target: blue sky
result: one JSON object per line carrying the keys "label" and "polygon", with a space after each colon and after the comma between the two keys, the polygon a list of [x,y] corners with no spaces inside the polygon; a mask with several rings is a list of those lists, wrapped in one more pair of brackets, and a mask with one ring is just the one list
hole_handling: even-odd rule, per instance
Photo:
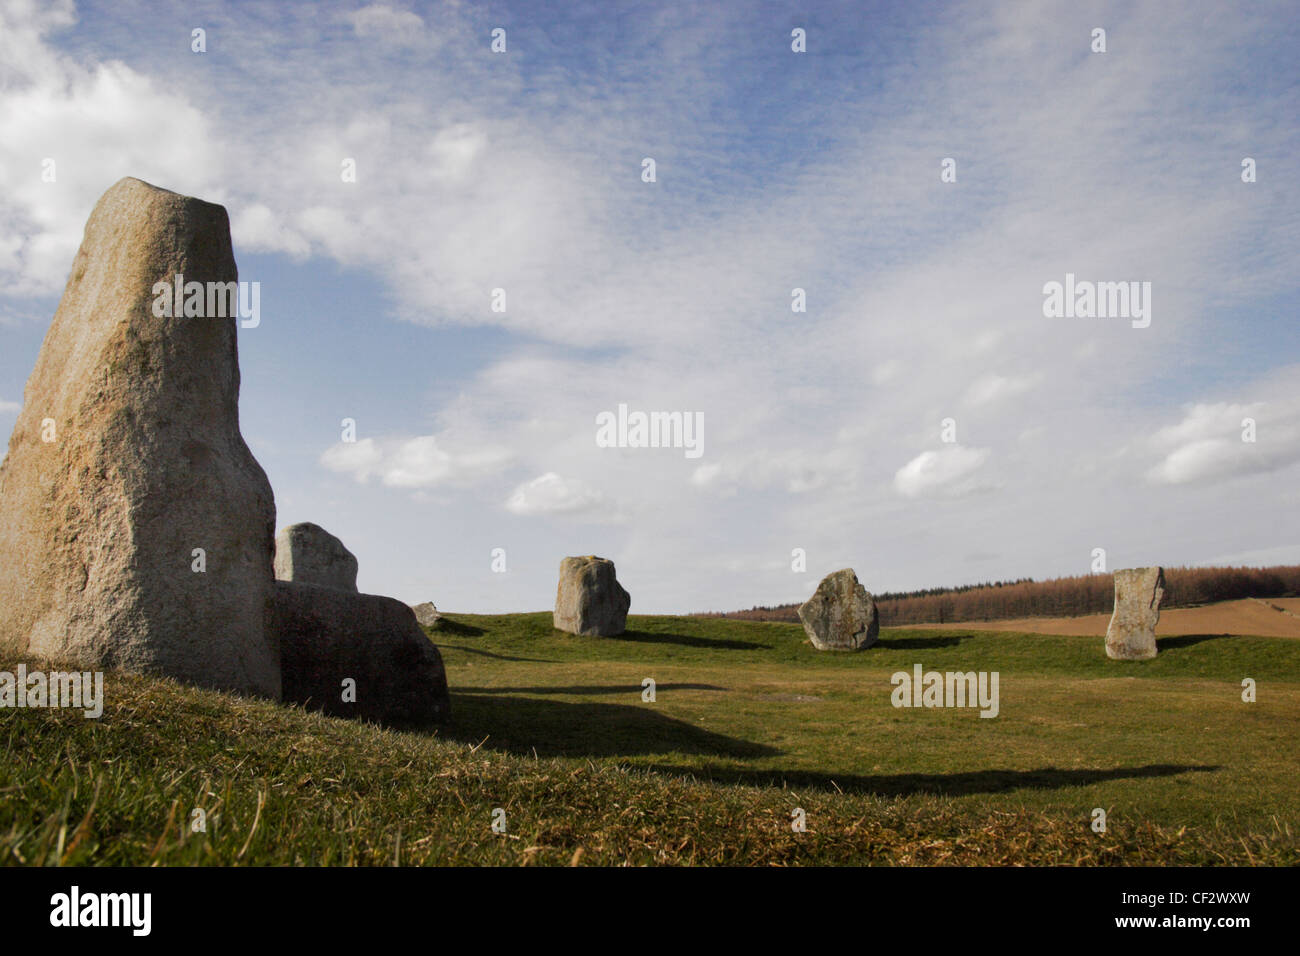
{"label": "blue sky", "polygon": [[[242,431],[275,488],[279,524],[313,520],[339,535],[360,559],[360,588],[461,611],[549,608],[561,557],[593,552],[614,558],[637,612],[721,609],[805,599],[825,572],[852,565],[871,591],[1088,572],[1096,546],[1110,565],[1300,562],[1299,198],[1300,20],[1292,4],[918,3],[541,4],[0,3],[0,430],[10,428],[94,199],[125,174],[227,205],[242,279],[262,284],[262,325],[240,332]],[[1044,318],[1042,285],[1069,274],[1096,281],[1150,281],[1153,321],[1139,330],[1122,318]],[[704,450],[596,447],[595,417],[618,407],[703,414]],[[341,419],[356,419],[359,442],[341,443]],[[942,158],[957,160],[957,182],[940,182]],[[190,52],[193,28],[207,30],[207,53]],[[807,54],[790,51],[794,27],[807,30]],[[1241,182],[1242,157],[1257,160],[1257,182]],[[1107,29],[1107,52],[1091,52],[1093,27]],[[808,312],[790,311],[793,288],[806,289]],[[506,29],[507,53],[488,49],[495,27]],[[506,289],[506,313],[490,311],[492,289]],[[343,158],[357,160],[357,182],[340,180]],[[641,181],[642,158],[655,158],[657,182]],[[1256,442],[1240,441],[1242,418],[1256,420]],[[956,420],[956,443],[940,441],[943,419]],[[491,571],[493,548],[506,550],[506,573]],[[807,552],[807,571],[791,570],[794,548]],[[56,160],[56,182],[40,179],[45,158]]]}

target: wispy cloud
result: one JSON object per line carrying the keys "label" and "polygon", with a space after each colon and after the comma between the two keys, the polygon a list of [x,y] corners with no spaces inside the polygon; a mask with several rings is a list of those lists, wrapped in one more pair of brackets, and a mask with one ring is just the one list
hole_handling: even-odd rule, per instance
{"label": "wispy cloud", "polygon": [[409,10],[397,9],[386,4],[372,4],[339,16],[351,24],[357,35],[364,38],[374,38],[384,43],[400,46],[412,46],[427,42],[424,19]]}
{"label": "wispy cloud", "polygon": [[1042,375],[1033,374],[1017,377],[997,375],[988,375],[976,380],[965,393],[965,402],[971,405],[985,405],[1011,398],[1030,390],[1040,382]]}

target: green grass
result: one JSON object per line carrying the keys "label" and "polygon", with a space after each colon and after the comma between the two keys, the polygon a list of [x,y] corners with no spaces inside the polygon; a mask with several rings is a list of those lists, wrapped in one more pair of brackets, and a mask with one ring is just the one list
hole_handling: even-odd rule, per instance
{"label": "green grass", "polygon": [[[6,755],[0,767],[0,859],[28,864],[522,864],[799,864],[1108,864],[1299,864],[1295,786],[1300,720],[1300,641],[1247,637],[1167,638],[1153,662],[1107,661],[1099,639],[945,630],[886,630],[879,645],[859,654],[816,653],[796,625],[678,617],[633,617],[623,638],[583,638],[555,632],[548,614],[492,616],[450,615],[430,631],[447,664],[454,723],[433,733],[392,731],[142,677],[109,675],[104,717],[89,721],[73,711],[0,711]],[[928,670],[999,671],[1000,716],[982,720],[974,709],[894,709],[889,675],[918,663]],[[1107,809],[1109,829],[1101,836],[1088,827],[1094,807]],[[207,833],[185,832],[196,806],[208,813]],[[1258,681],[1258,703],[1241,702],[1243,677]],[[794,833],[790,814],[805,809],[808,832]],[[657,700],[642,702],[642,679],[656,680]],[[507,833],[491,832],[492,812],[506,812]]]}

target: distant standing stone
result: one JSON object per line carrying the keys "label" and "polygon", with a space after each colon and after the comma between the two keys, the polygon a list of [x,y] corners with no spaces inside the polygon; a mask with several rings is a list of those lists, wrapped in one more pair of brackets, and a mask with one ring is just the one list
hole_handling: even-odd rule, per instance
{"label": "distant standing stone", "polygon": [[431,626],[439,620],[441,616],[433,602],[424,602],[412,607],[414,613],[417,621],[421,626],[426,627]]}
{"label": "distant standing stone", "polygon": [[860,584],[854,571],[846,568],[828,575],[821,581],[812,597],[799,608],[798,613],[805,630],[817,650],[863,650],[877,642],[879,631],[877,608],[871,594]]}
{"label": "distant standing stone", "polygon": [[284,528],[275,538],[274,574],[277,580],[308,584],[357,593],[358,561],[338,538],[314,523],[299,523]]}
{"label": "distant standing stone", "polygon": [[614,562],[595,556],[567,557],[561,562],[553,622],[555,628],[578,635],[613,636],[622,634],[625,630],[627,613],[630,606],[630,594],[617,582]]}
{"label": "distant standing stone", "polygon": [[1109,658],[1125,660],[1151,659],[1157,656],[1155,629],[1159,619],[1165,584],[1161,566],[1118,570],[1114,574],[1115,599],[1113,613],[1106,636],[1106,653]]}

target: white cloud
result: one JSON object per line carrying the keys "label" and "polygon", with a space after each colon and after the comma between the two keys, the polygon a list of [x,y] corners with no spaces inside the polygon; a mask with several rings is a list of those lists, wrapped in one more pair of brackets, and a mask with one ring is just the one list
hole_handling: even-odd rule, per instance
{"label": "white cloud", "polygon": [[276,251],[283,252],[300,261],[306,258],[311,252],[311,245],[308,239],[300,232],[291,228],[267,206],[261,203],[253,203],[233,211],[231,223],[232,240],[237,247],[259,252],[266,251]]}
{"label": "white cloud", "polygon": [[710,463],[697,466],[691,475],[691,483],[698,487],[705,488],[710,486],[718,479],[722,472],[722,466],[718,463]]}
{"label": "white cloud", "polygon": [[791,495],[800,495],[817,491],[846,479],[852,471],[850,460],[853,455],[836,440],[825,446],[814,448],[735,450],[725,460],[704,463],[694,468],[689,477],[690,485],[726,496],[734,495],[740,490],[780,490]]}
{"label": "white cloud", "polygon": [[[32,296],[60,291],[79,244],[85,220],[97,197],[116,180],[129,174],[171,189],[218,199],[222,152],[210,140],[208,120],[185,96],[115,60],[83,65],[81,59],[58,55],[43,41],[46,34],[75,22],[72,4],[64,2],[38,14],[39,4],[7,3],[0,5],[0,177],[0,280],[12,295]],[[52,160],[53,182],[41,178]]]}
{"label": "white cloud", "polygon": [[16,413],[21,411],[22,405],[20,402],[11,402],[13,401],[0,400],[0,413]]}
{"label": "white cloud", "polygon": [[1156,483],[1179,484],[1205,479],[1221,478],[1253,469],[1249,467],[1250,452],[1254,450],[1240,442],[1232,442],[1222,439],[1207,439],[1186,443],[1167,455],[1163,461],[1148,473],[1149,478]]}
{"label": "white cloud", "polygon": [[905,497],[917,497],[931,495],[960,496],[988,488],[988,484],[977,481],[976,474],[990,457],[990,450],[953,445],[938,451],[928,450],[915,457],[894,474],[894,488]]}
{"label": "white cloud", "polygon": [[902,363],[895,359],[891,359],[881,363],[871,370],[871,379],[873,384],[880,386],[887,384],[896,378],[902,370]]}
{"label": "white cloud", "polygon": [[[1147,472],[1148,479],[1157,484],[1210,483],[1236,477],[1270,472],[1300,462],[1300,399],[1291,395],[1270,402],[1238,403],[1203,403],[1190,406],[1181,421],[1158,431],[1151,441],[1153,446],[1164,451],[1164,457]],[[1253,420],[1253,441],[1242,440],[1250,435],[1246,419]],[[1300,375],[1291,386],[1300,385]]]}
{"label": "white cloud", "polygon": [[396,9],[386,4],[372,4],[342,15],[350,23],[359,37],[374,38],[396,46],[415,45],[425,42],[424,33],[425,24],[421,17],[409,11]]}
{"label": "white cloud", "polygon": [[972,405],[981,405],[993,403],[1025,392],[1037,385],[1041,377],[1036,374],[1018,377],[1008,377],[994,374],[983,376],[970,386],[965,395],[966,402]]}
{"label": "white cloud", "polygon": [[1222,403],[1201,403],[1188,407],[1182,421],[1159,430],[1152,439],[1156,445],[1174,447],[1208,438],[1232,436],[1239,439],[1244,418],[1257,418],[1265,407],[1263,403],[1257,402],[1248,404]]}
{"label": "white cloud", "polygon": [[608,518],[616,517],[611,500],[584,482],[577,479],[563,477],[554,472],[549,472],[518,486],[506,501],[505,506],[512,513],[524,516],[581,514],[599,511],[609,511]]}
{"label": "white cloud", "polygon": [[464,180],[488,145],[487,135],[485,131],[471,124],[456,124],[439,131],[429,145],[429,155],[431,160],[430,173],[438,179],[453,182],[459,182]]}
{"label": "white cloud", "polygon": [[321,456],[321,464],[332,471],[350,475],[363,484],[375,476],[386,486],[402,488],[426,488],[449,483],[460,484],[500,472],[510,461],[510,455],[502,449],[487,447],[459,453],[450,453],[443,448],[436,436],[429,435],[406,439],[365,439],[355,442],[339,442],[327,449]]}
{"label": "white cloud", "polygon": [[368,481],[371,476],[378,471],[384,458],[374,439],[367,438],[356,442],[340,442],[327,449],[321,456],[321,463],[332,471],[351,474],[360,482]]}

